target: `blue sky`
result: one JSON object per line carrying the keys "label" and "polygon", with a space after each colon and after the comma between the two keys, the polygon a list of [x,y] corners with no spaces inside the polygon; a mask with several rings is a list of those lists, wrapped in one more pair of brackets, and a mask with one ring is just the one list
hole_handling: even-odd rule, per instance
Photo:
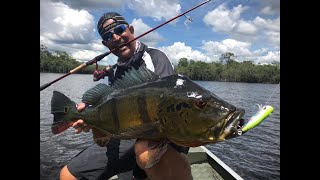
{"label": "blue sky", "polygon": [[[280,62],[280,1],[274,0],[212,0],[185,15],[192,18],[192,22],[188,21],[186,17],[183,16],[170,23],[163,26],[141,38],[139,40],[150,46],[159,48],[167,54],[172,63],[176,64],[183,57],[197,61],[203,61],[207,62],[218,61],[222,53],[229,52],[235,53],[237,61],[250,60],[256,63],[267,64],[275,61]],[[98,55],[109,50],[101,44],[100,38],[96,30],[96,25],[101,15],[105,12],[115,11],[123,15],[129,23],[133,25],[135,29],[135,37],[182,13],[199,4],[204,1],[196,0],[192,1],[170,0],[40,0],[40,44],[45,45],[49,50],[56,51],[66,51],[78,61],[85,62],[92,59]],[[104,65],[109,64],[113,64],[117,61],[115,55],[109,55],[99,62]]]}

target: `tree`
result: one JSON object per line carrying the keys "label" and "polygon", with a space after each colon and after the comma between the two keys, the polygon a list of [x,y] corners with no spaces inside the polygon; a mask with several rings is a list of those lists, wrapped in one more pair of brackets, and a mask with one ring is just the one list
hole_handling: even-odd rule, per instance
{"label": "tree", "polygon": [[187,58],[180,58],[179,62],[178,63],[178,67],[187,67],[189,63],[188,62]]}
{"label": "tree", "polygon": [[225,52],[227,53],[222,54],[219,59],[222,64],[229,64],[234,61],[235,61],[235,56],[234,54],[230,52]]}

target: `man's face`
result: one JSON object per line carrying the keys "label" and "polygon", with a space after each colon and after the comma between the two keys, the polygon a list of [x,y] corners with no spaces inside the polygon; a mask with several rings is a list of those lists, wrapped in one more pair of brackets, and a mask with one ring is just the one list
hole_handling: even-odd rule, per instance
{"label": "man's face", "polygon": [[[103,40],[103,44],[111,50],[117,47],[122,44],[126,43],[134,39],[134,30],[132,26],[130,26],[124,25],[128,27],[126,29],[122,34],[118,35],[114,33],[112,35],[110,39],[111,40]],[[113,51],[112,53],[119,57],[122,60],[126,60],[130,58],[133,54],[135,50],[135,41],[134,41],[129,44],[118,49]],[[113,19],[109,19],[103,24],[103,28],[110,24],[111,24],[115,21]],[[114,30],[114,28],[113,28],[108,31],[109,32],[113,32]]]}

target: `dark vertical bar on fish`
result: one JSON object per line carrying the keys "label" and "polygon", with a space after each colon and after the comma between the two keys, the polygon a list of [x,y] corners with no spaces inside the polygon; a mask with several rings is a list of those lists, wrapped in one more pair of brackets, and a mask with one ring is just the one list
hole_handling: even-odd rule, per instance
{"label": "dark vertical bar on fish", "polygon": [[146,98],[145,94],[143,94],[137,98],[138,110],[139,111],[142,123],[147,123],[152,122],[149,116],[147,105]]}
{"label": "dark vertical bar on fish", "polygon": [[120,126],[119,123],[117,108],[117,107],[116,103],[117,105],[115,98],[113,98],[109,101],[111,101],[112,114],[112,118],[114,127],[114,131],[116,132],[119,131]]}

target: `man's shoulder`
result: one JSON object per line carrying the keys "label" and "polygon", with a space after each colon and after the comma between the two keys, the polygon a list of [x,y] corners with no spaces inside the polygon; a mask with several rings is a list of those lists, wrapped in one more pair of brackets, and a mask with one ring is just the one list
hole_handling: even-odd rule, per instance
{"label": "man's shoulder", "polygon": [[161,56],[159,57],[163,56],[167,57],[167,55],[161,50],[157,48],[153,47],[148,47],[146,51],[148,53],[152,56]]}

